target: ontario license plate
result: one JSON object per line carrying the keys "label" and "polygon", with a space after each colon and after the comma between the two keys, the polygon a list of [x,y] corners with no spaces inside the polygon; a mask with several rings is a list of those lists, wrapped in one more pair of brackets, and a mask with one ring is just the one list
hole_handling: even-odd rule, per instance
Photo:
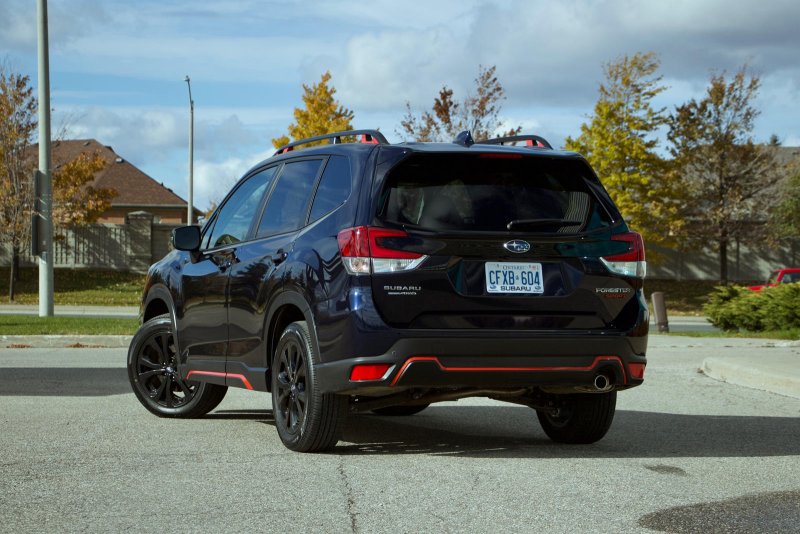
{"label": "ontario license plate", "polygon": [[542,267],[540,263],[502,262],[488,262],[485,264],[486,288],[488,293],[542,294],[544,291],[542,277]]}

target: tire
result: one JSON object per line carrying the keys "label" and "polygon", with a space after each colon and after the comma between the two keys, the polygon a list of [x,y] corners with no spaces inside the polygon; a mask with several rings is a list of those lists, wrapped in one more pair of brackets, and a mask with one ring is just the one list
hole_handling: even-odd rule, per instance
{"label": "tire", "polygon": [[203,416],[219,405],[226,393],[228,387],[213,384],[185,380],[181,377],[177,367],[177,355],[172,321],[168,313],[150,319],[139,328],[130,345],[127,362],[128,376],[134,393],[143,406],[160,417],[191,418]]}
{"label": "tire", "polygon": [[372,411],[374,414],[382,416],[409,416],[414,415],[426,409],[431,404],[423,404],[421,405],[404,405],[390,406],[373,410]]}
{"label": "tire", "polygon": [[340,439],[348,409],[348,398],[344,396],[320,393],[317,385],[314,364],[319,362],[319,356],[312,342],[306,321],[300,321],[289,324],[281,335],[274,355],[271,375],[273,416],[280,439],[288,449],[299,452],[318,452],[332,449]]}
{"label": "tire", "polygon": [[561,415],[555,417],[548,412],[543,410],[537,411],[539,421],[544,431],[550,439],[559,443],[580,444],[594,443],[604,437],[610,427],[614,417],[616,401],[616,391],[607,393],[563,395],[564,404]]}

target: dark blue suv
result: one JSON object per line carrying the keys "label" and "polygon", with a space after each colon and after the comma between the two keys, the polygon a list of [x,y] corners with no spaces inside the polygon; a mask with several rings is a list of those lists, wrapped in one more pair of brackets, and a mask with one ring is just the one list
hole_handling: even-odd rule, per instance
{"label": "dark blue suv", "polygon": [[413,415],[435,402],[482,396],[532,407],[548,437],[564,443],[590,443],[604,437],[613,419],[617,392],[643,383],[649,318],[642,291],[646,263],[641,235],[630,230],[584,157],[555,150],[539,136],[518,136],[475,143],[466,131],[452,143],[388,143],[380,132],[360,130],[327,135],[291,143],[246,173],[201,229],[191,225],[173,231],[173,251],[149,270],[141,310],[142,324],[129,349],[128,370],[133,390],[147,410],[164,417],[199,417],[218,406],[229,386],[270,392],[277,430],[284,445],[295,451],[320,451],[336,445],[347,413],[372,412],[387,416]]}

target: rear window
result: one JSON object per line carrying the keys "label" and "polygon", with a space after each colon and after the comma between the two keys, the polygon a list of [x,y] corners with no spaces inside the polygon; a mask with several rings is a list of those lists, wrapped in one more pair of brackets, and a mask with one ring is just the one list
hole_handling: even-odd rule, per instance
{"label": "rear window", "polygon": [[585,163],[578,160],[524,157],[516,159],[470,155],[423,154],[410,158],[391,171],[386,181],[379,204],[378,218],[385,222],[413,226],[436,231],[466,231],[546,233],[577,233],[595,230],[611,225],[612,220],[586,184],[585,176],[590,172]]}

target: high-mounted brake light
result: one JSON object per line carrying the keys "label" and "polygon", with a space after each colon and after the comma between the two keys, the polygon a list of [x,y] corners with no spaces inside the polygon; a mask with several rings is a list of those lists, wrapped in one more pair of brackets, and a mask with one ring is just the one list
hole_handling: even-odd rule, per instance
{"label": "high-mounted brake light", "polygon": [[511,153],[482,153],[477,157],[487,159],[522,159],[523,156],[521,154]]}
{"label": "high-mounted brake light", "polygon": [[610,271],[625,276],[644,278],[646,274],[645,250],[643,240],[640,234],[636,232],[629,232],[612,236],[612,241],[620,241],[629,243],[627,252],[601,257],[601,260]]}
{"label": "high-mounted brake light", "polygon": [[400,249],[397,242],[409,237],[405,231],[362,226],[341,230],[337,236],[338,244],[344,265],[349,274],[362,275],[374,273],[387,273],[412,270],[417,268],[428,256]]}

